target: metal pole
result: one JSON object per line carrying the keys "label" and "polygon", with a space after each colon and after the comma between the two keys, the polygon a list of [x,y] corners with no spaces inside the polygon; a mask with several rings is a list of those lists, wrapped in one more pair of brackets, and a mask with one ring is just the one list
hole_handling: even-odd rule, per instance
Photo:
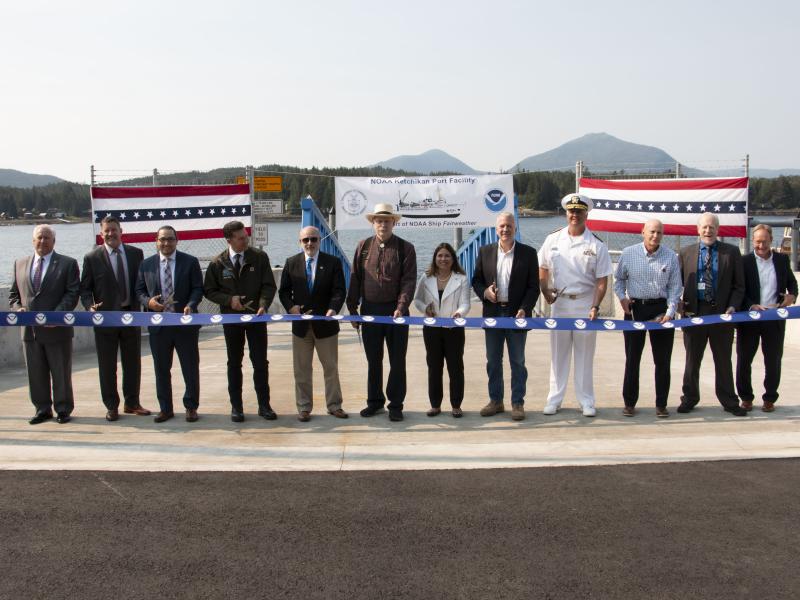
{"label": "metal pole", "polygon": [[153,187],[157,186],[158,184],[158,172],[157,168],[154,168],[153,171],[152,179],[152,183]]}
{"label": "metal pole", "polygon": [[94,165],[90,165],[90,185],[93,186],[95,185],[95,169]]}
{"label": "metal pole", "polygon": [[575,192],[578,193],[580,185],[580,180],[582,176],[583,166],[583,162],[579,160],[576,163],[575,188]]}
{"label": "metal pole", "polygon": [[328,211],[328,226],[331,232],[335,232],[336,228],[336,218],[335,207],[331,207]]}
{"label": "metal pole", "polygon": [[748,254],[751,250],[750,243],[750,233],[752,225],[752,217],[748,216],[747,218],[747,222],[746,235],[744,241],[744,254]]}
{"label": "metal pole", "polygon": [[675,174],[675,179],[680,178],[681,174],[680,170],[681,166],[679,162],[676,161]]}
{"label": "metal pole", "polygon": [[749,169],[750,165],[749,154],[746,154],[745,161],[745,177],[749,177]]}
{"label": "metal pole", "polygon": [[797,271],[800,267],[798,264],[798,248],[800,240],[798,239],[800,236],[798,228],[800,225],[800,219],[793,219],[791,235],[791,257],[790,257],[792,269],[793,271]]}
{"label": "metal pole", "polygon": [[454,237],[453,241],[454,243],[454,247],[457,251],[463,243],[463,228],[459,227],[454,229]]}

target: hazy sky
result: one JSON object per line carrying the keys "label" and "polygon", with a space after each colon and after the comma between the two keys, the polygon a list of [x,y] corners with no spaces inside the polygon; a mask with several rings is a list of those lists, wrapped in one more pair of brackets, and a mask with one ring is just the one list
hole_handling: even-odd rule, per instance
{"label": "hazy sky", "polygon": [[497,170],[590,132],[604,131],[628,141],[660,147],[684,163],[702,168],[733,167],[748,152],[754,168],[800,167],[797,43],[800,3],[793,1],[547,1],[444,2],[407,0],[400,3],[341,1],[74,1],[0,0],[0,167],[88,181],[90,163],[101,169],[204,170],[221,166],[276,163],[306,167],[366,165],[398,155],[440,148],[480,170]]}

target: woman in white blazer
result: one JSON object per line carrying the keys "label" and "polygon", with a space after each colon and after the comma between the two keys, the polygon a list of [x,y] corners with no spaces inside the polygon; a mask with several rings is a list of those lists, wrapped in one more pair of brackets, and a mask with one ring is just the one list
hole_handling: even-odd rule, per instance
{"label": "woman in white blazer", "polygon": [[[458,318],[466,315],[470,308],[470,286],[464,271],[458,262],[455,251],[449,243],[440,243],[434,251],[432,262],[419,282],[415,294],[414,303],[417,309],[430,317]],[[464,374],[463,357],[465,341],[465,333],[463,327],[447,327],[423,326],[423,332],[428,370],[428,390],[431,407],[426,414],[432,417],[440,414],[443,397],[443,368],[446,360],[450,383],[449,390],[453,417],[461,417],[463,413],[461,407],[464,394]]]}

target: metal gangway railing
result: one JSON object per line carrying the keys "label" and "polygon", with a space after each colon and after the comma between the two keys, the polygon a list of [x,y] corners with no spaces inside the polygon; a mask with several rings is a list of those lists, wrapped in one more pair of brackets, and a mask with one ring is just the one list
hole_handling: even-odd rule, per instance
{"label": "metal gangway railing", "polygon": [[337,237],[330,228],[326,219],[316,205],[313,199],[309,196],[301,200],[302,218],[302,228],[313,226],[320,230],[321,236],[320,250],[337,257],[341,260],[345,279],[346,286],[349,286],[351,271],[351,264],[339,243]]}

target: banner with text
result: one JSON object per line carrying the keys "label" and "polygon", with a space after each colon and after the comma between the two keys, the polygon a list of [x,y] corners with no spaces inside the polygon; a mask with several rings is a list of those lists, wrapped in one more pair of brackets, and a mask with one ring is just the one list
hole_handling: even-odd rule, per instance
{"label": "banner with text", "polygon": [[337,230],[371,228],[365,216],[372,212],[375,205],[381,203],[391,204],[402,217],[396,227],[437,228],[461,227],[465,228],[494,226],[498,212],[506,211],[514,212],[513,176],[509,174],[491,175],[412,176],[393,178],[369,177],[335,177],[336,219]]}

